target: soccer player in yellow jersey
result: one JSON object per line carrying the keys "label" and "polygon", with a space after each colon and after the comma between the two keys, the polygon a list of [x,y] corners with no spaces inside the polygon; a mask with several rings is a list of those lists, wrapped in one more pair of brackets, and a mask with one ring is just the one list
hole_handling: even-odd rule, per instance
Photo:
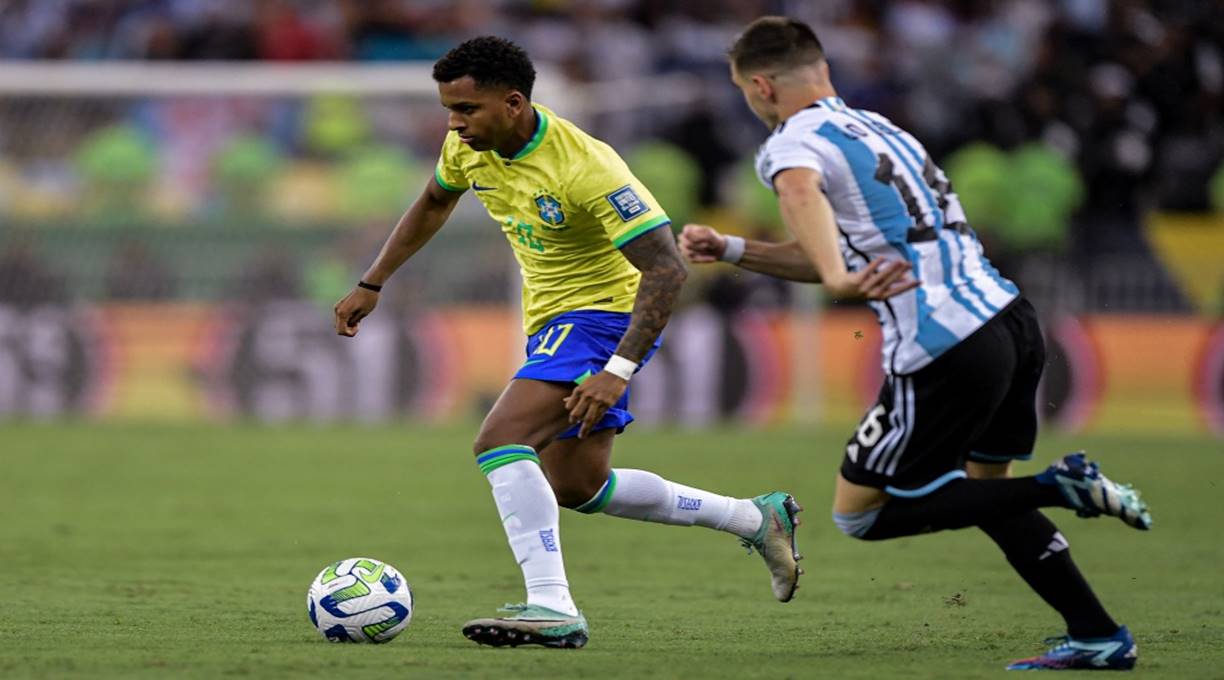
{"label": "soccer player in yellow jersey", "polygon": [[478,465],[488,478],[505,532],[526,584],[527,603],[510,607],[506,616],[469,621],[463,634],[480,644],[582,647],[588,639],[588,625],[571,598],[564,568],[558,526],[559,505],[580,511],[676,525],[699,525],[735,534],[764,557],[777,600],[791,599],[800,573],[793,535],[799,507],[787,493],[775,492],[741,500],[674,483],[643,470],[611,469],[612,438],[634,419],[628,410],[628,381],[653,354],[686,274],[663,209],[610,147],[530,100],[535,71],[525,52],[506,40],[483,36],[458,45],[433,66],[442,104],[449,112],[449,129],[433,179],[401,219],[356,288],[335,306],[337,333],[351,337],[377,304],[380,286],[442,227],[462,194],[472,190],[509,241],[522,270],[526,359],[482,424],[473,447]]}

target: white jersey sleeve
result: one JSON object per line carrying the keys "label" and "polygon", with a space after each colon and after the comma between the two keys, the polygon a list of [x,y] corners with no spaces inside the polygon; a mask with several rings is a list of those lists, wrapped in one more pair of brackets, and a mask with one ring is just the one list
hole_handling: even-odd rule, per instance
{"label": "white jersey sleeve", "polygon": [[776,175],[784,170],[795,168],[810,168],[824,175],[828,160],[820,146],[820,140],[813,135],[803,135],[801,129],[795,126],[790,126],[790,130],[785,124],[777,129],[760,148],[757,154],[755,164],[758,177],[767,188],[774,190],[773,179]]}

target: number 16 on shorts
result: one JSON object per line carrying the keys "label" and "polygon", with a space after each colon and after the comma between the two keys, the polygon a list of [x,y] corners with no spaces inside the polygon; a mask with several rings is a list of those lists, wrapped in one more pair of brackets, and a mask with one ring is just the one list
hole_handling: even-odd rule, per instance
{"label": "number 16 on shorts", "polygon": [[884,405],[877,403],[864,417],[860,423],[855,435],[847,445],[846,454],[850,461],[857,464],[860,451],[865,448],[869,452],[877,444],[884,433],[884,425],[880,419],[887,413]]}
{"label": "number 16 on shorts", "polygon": [[871,407],[861,421],[854,435],[847,444],[843,473],[848,471],[860,480],[865,475],[869,477],[892,478],[897,471],[902,457],[910,446],[915,424],[915,391],[911,377],[893,376],[888,379],[882,387],[877,404]]}

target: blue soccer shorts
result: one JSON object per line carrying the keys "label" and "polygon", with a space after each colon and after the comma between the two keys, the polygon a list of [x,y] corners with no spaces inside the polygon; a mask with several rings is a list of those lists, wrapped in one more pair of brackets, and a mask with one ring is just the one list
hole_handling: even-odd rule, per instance
{"label": "blue soccer shorts", "polygon": [[[629,324],[631,314],[591,310],[579,310],[565,313],[553,318],[537,332],[529,337],[526,346],[526,360],[514,376],[515,379],[528,379],[576,385],[600,371],[614,352]],[[635,419],[628,409],[630,392],[627,388],[621,398],[608,410],[591,432],[615,428],[618,434]],[[641,362],[638,370],[648,362],[660,345],[661,339],[655,342]],[[559,435],[558,439],[577,437],[580,426],[576,425]]]}

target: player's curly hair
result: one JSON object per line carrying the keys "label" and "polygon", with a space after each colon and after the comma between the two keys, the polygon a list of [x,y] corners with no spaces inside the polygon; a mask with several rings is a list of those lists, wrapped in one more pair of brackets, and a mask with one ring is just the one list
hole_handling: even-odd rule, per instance
{"label": "player's curly hair", "polygon": [[798,67],[814,64],[824,59],[823,47],[814,32],[807,24],[791,18],[778,16],[765,16],[756,20],[742,32],[728,52],[728,57],[739,72],[751,72],[775,69],[785,71]]}
{"label": "player's curly hair", "polygon": [[465,76],[471,76],[478,87],[502,86],[517,90],[530,100],[536,72],[530,59],[522,48],[508,40],[492,36],[482,36],[465,41],[448,52],[434,64],[432,76],[436,82],[450,82]]}

